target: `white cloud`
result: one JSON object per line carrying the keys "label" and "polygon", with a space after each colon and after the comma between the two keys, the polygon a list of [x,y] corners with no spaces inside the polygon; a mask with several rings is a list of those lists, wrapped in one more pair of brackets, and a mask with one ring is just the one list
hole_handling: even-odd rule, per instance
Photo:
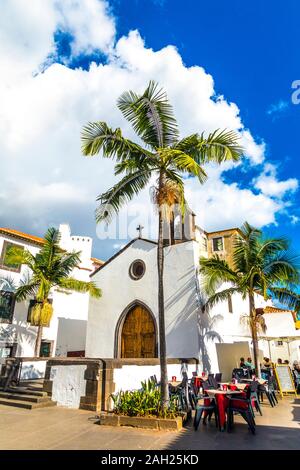
{"label": "white cloud", "polygon": [[267,110],[267,114],[269,115],[278,114],[282,113],[288,109],[289,105],[288,101],[280,100],[278,102],[271,104],[269,108]]}
{"label": "white cloud", "polygon": [[[248,162],[253,166],[263,163],[265,146],[263,142],[256,142],[250,130],[244,128],[237,104],[228,101],[222,96],[216,96],[213,77],[200,66],[186,67],[175,47],[169,46],[157,51],[147,48],[137,31],[133,31],[114,44],[115,26],[107,4],[100,0],[69,0],[61,2],[54,0],[31,0],[30,7],[27,0],[9,0],[2,9],[0,20],[0,63],[6,72],[0,75],[0,133],[1,189],[0,225],[10,225],[21,229],[43,231],[48,224],[68,220],[78,233],[94,235],[95,228],[93,211],[96,196],[114,183],[113,163],[107,159],[82,157],[80,151],[80,129],[89,120],[106,120],[113,127],[120,126],[129,137],[134,137],[132,129],[122,117],[116,106],[117,97],[127,89],[142,91],[150,79],[155,79],[166,89],[173,104],[182,135],[204,130],[208,132],[218,128],[228,128],[239,132]],[[246,219],[259,226],[275,222],[277,213],[286,207],[281,200],[292,180],[286,181],[276,199],[262,187],[258,195],[249,189],[240,189],[237,184],[226,184],[222,179],[222,172],[234,166],[230,163],[218,168],[209,168],[210,179],[202,188],[194,181],[187,181],[187,196],[192,199],[191,205],[198,214],[198,223],[209,229],[238,225]],[[88,71],[78,69],[72,70],[65,65],[53,63],[42,73],[32,75],[54,50],[53,34],[59,27],[74,34],[73,54],[86,53],[99,48],[109,54],[106,65],[92,65]],[[149,205],[149,196],[146,190],[139,198],[139,204]]]}
{"label": "white cloud", "polygon": [[242,189],[238,187],[237,183],[226,184],[218,175],[216,171],[208,171],[209,177],[207,181],[204,185],[199,187],[196,180],[190,180],[188,184],[186,193],[189,200],[194,211],[197,215],[197,223],[208,231],[241,226],[245,220],[258,227],[276,223],[276,214],[280,211],[284,210],[285,204],[281,201],[276,201],[264,194],[255,194],[249,189]]}
{"label": "white cloud", "polygon": [[255,188],[261,191],[264,195],[276,198],[283,198],[286,194],[290,193],[294,193],[298,188],[298,180],[295,178],[290,178],[281,182],[277,178],[277,174],[276,167],[271,164],[265,164],[263,173],[259,177],[254,180]]}
{"label": "white cloud", "polygon": [[72,43],[72,50],[73,54],[87,53],[91,53],[96,49],[103,51],[108,51],[113,42],[115,34],[115,27],[114,20],[109,13],[109,7],[107,1],[91,0],[55,0],[55,4],[56,8],[61,15],[59,26],[61,29],[70,33],[75,37]]}
{"label": "white cloud", "polygon": [[290,216],[291,222],[294,226],[295,225],[300,221],[300,218],[298,216],[292,215]]}

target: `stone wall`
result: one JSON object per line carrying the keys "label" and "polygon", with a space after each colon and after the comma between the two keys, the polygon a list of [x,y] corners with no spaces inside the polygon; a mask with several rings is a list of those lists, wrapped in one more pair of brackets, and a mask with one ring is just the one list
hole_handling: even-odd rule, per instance
{"label": "stone wall", "polygon": [[[62,406],[89,410],[97,412],[112,410],[112,405],[111,394],[121,390],[131,390],[139,388],[142,380],[147,380],[150,376],[155,374],[160,381],[160,374],[159,359],[99,359],[77,358],[54,358],[47,361],[46,373],[44,383],[44,390],[48,392],[57,403],[58,406]],[[197,370],[198,365],[198,361],[193,358],[185,359],[168,359],[168,376],[170,380],[174,375],[180,380],[184,369],[191,378],[193,371]]]}

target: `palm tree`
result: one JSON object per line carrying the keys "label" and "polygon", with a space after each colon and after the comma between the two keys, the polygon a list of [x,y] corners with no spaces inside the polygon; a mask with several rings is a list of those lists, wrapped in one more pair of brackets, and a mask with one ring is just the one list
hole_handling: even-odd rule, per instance
{"label": "palm tree", "polygon": [[[297,295],[294,290],[299,281],[299,257],[289,252],[289,242],[284,238],[272,238],[264,239],[261,231],[245,222],[235,240],[233,248],[233,267],[216,255],[209,259],[200,258],[200,272],[203,276],[203,285],[209,297],[206,303],[207,308],[211,308],[220,302],[227,301],[235,294],[240,294],[243,299],[248,299],[249,307],[248,323],[250,327],[252,339],[256,374],[260,376],[260,370],[258,356],[258,328],[264,328],[264,324],[260,310],[255,308],[255,294],[260,294],[265,299],[276,299],[290,307],[294,305]],[[219,291],[218,290],[223,283],[229,283],[229,287]]]}
{"label": "palm tree", "polygon": [[102,292],[98,289],[93,282],[88,282],[80,281],[69,276],[72,271],[80,262],[80,252],[74,252],[70,253],[63,250],[59,247],[60,238],[60,234],[58,230],[54,228],[49,228],[44,237],[44,244],[38,253],[34,255],[27,250],[11,252],[8,261],[14,264],[25,264],[29,269],[30,274],[21,279],[20,284],[15,291],[15,297],[18,302],[26,300],[28,298],[32,298],[36,301],[31,313],[31,323],[38,327],[35,349],[35,356],[39,356],[42,336],[43,326],[48,326],[53,314],[53,308],[48,299],[50,291],[53,287],[58,287],[79,292],[87,292],[94,297],[100,297]]}
{"label": "palm tree", "polygon": [[132,124],[134,130],[144,146],[130,140],[123,136],[120,128],[113,130],[104,122],[90,122],[82,130],[82,151],[84,155],[95,155],[102,151],[103,157],[114,158],[117,162],[115,166],[115,175],[125,173],[121,180],[97,198],[100,204],[96,211],[96,221],[110,221],[113,215],[117,213],[122,205],[129,201],[149,184],[152,176],[156,176],[156,185],[154,193],[155,201],[158,208],[158,243],[157,256],[158,278],[158,299],[159,331],[162,405],[166,406],[168,399],[167,368],[165,329],[163,279],[164,262],[163,239],[163,227],[164,221],[172,212],[171,207],[174,203],[180,205],[183,212],[185,207],[183,173],[197,177],[202,184],[207,177],[202,165],[208,162],[215,162],[220,163],[227,160],[239,160],[242,151],[237,142],[237,137],[233,131],[216,131],[206,136],[195,133],[180,140],[177,123],[171,106],[164,91],[155,83],[151,81],[145,91],[140,95],[132,91],[123,93],[118,100],[117,104],[124,117]]}

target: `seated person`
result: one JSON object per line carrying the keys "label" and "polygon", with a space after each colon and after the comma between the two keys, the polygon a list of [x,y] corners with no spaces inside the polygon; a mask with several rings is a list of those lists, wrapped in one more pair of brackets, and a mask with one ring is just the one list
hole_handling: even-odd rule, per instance
{"label": "seated person", "polygon": [[246,368],[245,360],[242,356],[240,359],[240,368]]}
{"label": "seated person", "polygon": [[289,365],[289,361],[288,360],[284,360],[284,364]]}
{"label": "seated person", "polygon": [[277,363],[278,365],[282,365],[283,363],[281,358],[278,358]]}
{"label": "seated person", "polygon": [[247,361],[245,361],[246,368],[247,367],[251,369],[254,369],[254,366],[252,362],[252,358],[250,356],[249,358],[248,356]]}
{"label": "seated person", "polygon": [[299,362],[295,360],[293,363],[293,367],[294,371],[298,372],[299,374],[300,372],[300,366]]}
{"label": "seated person", "polygon": [[269,358],[268,357],[264,357],[264,359],[263,364],[264,368],[270,368],[271,366],[271,362]]}

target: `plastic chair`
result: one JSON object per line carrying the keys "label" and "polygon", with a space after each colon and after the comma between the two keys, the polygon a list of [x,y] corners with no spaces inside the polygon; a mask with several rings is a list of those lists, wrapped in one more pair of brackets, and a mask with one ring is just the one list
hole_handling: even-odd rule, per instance
{"label": "plastic chair", "polygon": [[213,387],[211,388],[218,389],[219,387],[219,386],[214,376],[214,374],[209,374],[208,376],[208,380],[209,384]]}
{"label": "plastic chair", "polygon": [[260,384],[258,387],[258,391],[260,398],[261,396],[261,401],[263,401],[263,394],[265,393],[271,406],[272,407],[276,406],[278,402],[275,391],[274,383],[275,381],[274,377],[270,376],[267,384]]}
{"label": "plastic chair", "polygon": [[215,379],[218,384],[222,382],[222,373],[216,373],[215,375]]}
{"label": "plastic chair", "polygon": [[206,412],[208,413],[206,417],[204,418],[203,419],[203,424],[206,424],[207,417],[209,422],[214,413],[215,417],[216,427],[219,427],[219,423],[218,410],[216,403],[215,398],[208,398],[207,396],[203,395],[198,397],[198,400],[203,399],[210,400],[210,404],[201,404],[197,403],[196,408],[194,420],[194,426],[195,430],[197,430],[199,426],[203,413]]}
{"label": "plastic chair", "polygon": [[240,414],[246,422],[252,434],[255,434],[255,423],[252,406],[250,397],[251,395],[250,387],[248,388],[246,398],[236,398],[228,397],[229,401],[227,409],[227,431],[229,432],[232,430],[234,422],[234,413]]}
{"label": "plastic chair", "polygon": [[259,412],[262,417],[262,412],[258,396],[258,391],[259,383],[256,381],[252,381],[254,382],[251,382],[249,387],[246,393],[250,393],[250,403],[253,413],[253,418],[254,416],[254,412],[252,403],[254,402],[255,409]]}

